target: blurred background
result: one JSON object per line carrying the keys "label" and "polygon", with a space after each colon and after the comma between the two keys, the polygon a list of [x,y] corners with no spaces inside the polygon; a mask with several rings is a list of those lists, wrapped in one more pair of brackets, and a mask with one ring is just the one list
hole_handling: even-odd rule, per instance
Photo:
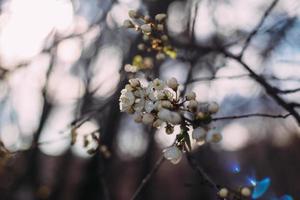
{"label": "blurred background", "polygon": [[[231,52],[239,53],[248,35],[259,22],[272,1],[246,0],[82,0],[0,0],[0,139],[12,155],[1,155],[0,166],[0,199],[15,200],[50,199],[58,200],[105,199],[128,200],[143,178],[152,168],[163,148],[172,144],[176,135],[165,135],[163,129],[156,130],[134,123],[132,117],[119,112],[118,98],[127,78],[119,71],[139,53],[136,46],[142,41],[140,35],[122,27],[123,21],[128,18],[128,11],[134,9],[151,16],[161,13],[168,13],[167,25],[168,33],[179,53],[187,59],[168,59],[155,65],[156,74],[163,80],[175,77],[190,90],[196,91],[198,101],[217,101],[221,107],[216,117],[239,115],[251,113],[285,114],[284,110],[266,94],[263,88],[253,80],[239,63],[207,48],[226,45]],[[193,144],[195,157],[209,175],[219,184],[237,188],[241,185],[250,185],[252,180],[271,179],[271,186],[261,199],[270,199],[288,194],[295,199],[300,199],[300,129],[292,116],[285,119],[261,118],[252,118],[216,121],[212,124],[223,134],[223,140],[218,144],[199,146]],[[296,0],[281,0],[276,5],[254,37],[243,58],[257,73],[263,75],[270,84],[283,90],[300,88],[300,2]],[[151,200],[216,199],[215,192],[205,185],[184,159],[176,166],[166,161],[140,195],[140,199]],[[90,156],[88,150],[97,146],[90,133],[99,137],[102,145],[108,149]],[[299,102],[300,91],[281,95],[288,102]],[[77,131],[76,143],[72,145],[71,124],[81,123]],[[198,47],[197,59],[192,63],[188,59],[193,49],[188,46]],[[189,40],[192,33],[196,41]]]}

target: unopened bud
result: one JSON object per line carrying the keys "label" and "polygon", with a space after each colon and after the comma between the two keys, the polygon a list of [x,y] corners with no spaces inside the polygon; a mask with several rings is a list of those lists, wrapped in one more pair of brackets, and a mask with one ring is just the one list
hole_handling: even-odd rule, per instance
{"label": "unopened bud", "polygon": [[148,24],[144,24],[140,27],[141,29],[144,33],[150,33],[152,29],[151,30],[151,26]]}
{"label": "unopened bud", "polygon": [[160,22],[166,19],[167,15],[163,13],[159,13],[161,14],[157,14],[155,17],[155,21],[156,20]]}

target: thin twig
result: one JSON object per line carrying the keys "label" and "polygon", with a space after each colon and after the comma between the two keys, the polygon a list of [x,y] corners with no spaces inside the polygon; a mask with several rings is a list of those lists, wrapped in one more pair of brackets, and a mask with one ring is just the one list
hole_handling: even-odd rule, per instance
{"label": "thin twig", "polygon": [[288,103],[281,97],[277,94],[277,88],[276,88],[272,86],[266,81],[264,77],[259,75],[254,71],[253,71],[251,67],[242,60],[241,57],[235,55],[225,50],[223,50],[222,53],[226,56],[235,60],[243,66],[249,73],[253,79],[263,87],[268,95],[274,99],[277,103],[279,105],[282,107],[292,115],[296,120],[299,125],[300,125],[300,117],[299,113],[295,110],[293,106],[292,106]]}
{"label": "thin twig", "polygon": [[165,159],[163,155],[161,155],[161,156],[157,161],[152,169],[145,177],[142,181],[137,189],[134,193],[132,197],[131,196],[131,200],[136,200],[142,191],[143,189],[150,180],[158,170],[159,168],[162,164]]}
{"label": "thin twig", "polygon": [[[191,22],[190,37],[191,42],[195,42],[195,26],[197,18],[198,10],[198,2],[195,2],[194,10],[194,14],[193,19]],[[192,11],[191,12],[192,14]]]}
{"label": "thin twig", "polygon": [[240,75],[227,76],[217,77],[201,77],[192,79],[186,83],[189,84],[196,82],[209,81],[213,81],[223,79],[235,79],[247,77],[252,76],[249,74],[242,74]]}
{"label": "thin twig", "polygon": [[277,93],[282,94],[286,94],[295,93],[300,91],[300,88],[297,88],[293,89],[289,89],[285,90],[277,89]]}
{"label": "thin twig", "polygon": [[239,57],[242,57],[244,53],[248,47],[251,41],[257,33],[260,28],[263,24],[266,19],[278,2],[280,0],[274,0],[272,3],[265,12],[259,23],[257,25],[252,31],[247,38],[243,47],[240,54],[239,53]]}
{"label": "thin twig", "polygon": [[[190,84],[195,82],[199,82],[214,81],[225,79],[234,79],[247,78],[251,78],[251,74],[241,74],[239,75],[226,76],[212,77],[201,77],[192,79],[186,84]],[[300,79],[294,78],[281,78],[274,76],[264,75],[260,75],[263,77],[268,80],[281,81],[300,81]],[[294,90],[300,90],[300,88],[298,88]],[[285,91],[286,90],[283,90],[283,94]],[[298,92],[296,91],[291,91],[294,92]]]}
{"label": "thin twig", "polygon": [[204,170],[198,163],[194,157],[193,159],[193,156],[188,152],[186,152],[186,156],[188,163],[192,169],[193,169],[206,181],[209,185],[210,186],[217,190],[219,190],[219,187],[218,186],[213,180]]}
{"label": "thin twig", "polygon": [[267,114],[261,113],[255,113],[251,114],[239,115],[233,116],[217,117],[212,119],[212,121],[227,120],[234,119],[238,119],[254,117],[260,117],[277,118],[286,118],[291,115],[290,113],[283,115],[280,114],[276,115]]}

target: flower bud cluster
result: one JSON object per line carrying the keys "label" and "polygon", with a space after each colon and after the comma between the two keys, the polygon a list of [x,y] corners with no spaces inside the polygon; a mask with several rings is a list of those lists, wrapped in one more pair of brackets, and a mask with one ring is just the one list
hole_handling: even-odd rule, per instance
{"label": "flower bud cluster", "polygon": [[[170,44],[165,27],[165,21],[168,16],[164,13],[157,14],[154,19],[150,18],[149,16],[138,13],[137,11],[131,10],[129,14],[130,19],[125,20],[123,24],[125,28],[132,28],[139,32],[143,34],[142,39],[144,41],[137,46],[139,50],[145,52],[143,53],[148,53],[155,52],[157,60],[163,60],[168,56],[172,58],[176,58],[176,52]],[[134,72],[136,70],[129,70]]]}
{"label": "flower bud cluster", "polygon": [[[157,128],[160,127],[164,127],[166,134],[172,134],[174,131],[174,126],[180,125],[182,131],[177,136],[177,140],[174,145],[164,150],[165,158],[176,164],[181,158],[181,151],[190,149],[191,147],[188,134],[188,129],[193,128],[192,137],[197,143],[202,144],[206,142],[218,142],[223,138],[219,132],[210,129],[208,125],[210,123],[211,115],[216,113],[219,109],[218,104],[214,102],[206,103],[199,103],[196,99],[196,94],[193,92],[188,93],[183,97],[180,98],[178,94],[178,89],[179,85],[176,78],[171,78],[166,81],[155,79],[149,82],[146,86],[142,85],[139,79],[134,78],[129,80],[129,82],[121,92],[121,95],[119,99],[121,112],[126,112],[133,115],[135,122],[150,125]],[[187,114],[189,115],[191,119],[186,118]]]}
{"label": "flower bud cluster", "polygon": [[[159,79],[156,79],[148,83],[146,87],[142,85],[138,79],[134,78],[129,80],[129,82],[121,92],[121,95],[119,99],[120,103],[120,110],[134,115],[134,120],[138,123],[142,123],[150,125],[154,127],[160,127],[163,123],[167,123],[166,132],[172,132],[169,128],[181,123],[182,119],[178,105],[178,99],[176,99],[177,85],[177,80],[172,78],[173,82],[167,82],[167,83]],[[174,85],[174,81],[176,81],[176,88]]]}
{"label": "flower bud cluster", "polygon": [[153,59],[150,57],[143,57],[140,55],[135,55],[133,59],[132,64],[127,64],[124,66],[124,70],[129,73],[135,73],[141,70],[152,69],[153,67]]}

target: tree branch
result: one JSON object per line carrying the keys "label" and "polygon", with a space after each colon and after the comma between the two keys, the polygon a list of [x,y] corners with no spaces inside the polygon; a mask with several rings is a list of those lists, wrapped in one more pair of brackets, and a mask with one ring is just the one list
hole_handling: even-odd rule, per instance
{"label": "tree branch", "polygon": [[299,113],[295,110],[293,106],[292,106],[283,99],[282,97],[278,96],[277,92],[277,88],[275,88],[268,83],[264,78],[264,77],[259,75],[254,71],[252,69],[249,65],[244,62],[240,56],[237,56],[225,50],[221,50],[223,54],[227,57],[231,58],[235,60],[243,66],[251,75],[251,77],[265,89],[267,94],[273,98],[276,102],[293,116],[296,120],[299,126],[300,124],[300,117]]}
{"label": "tree branch", "polygon": [[142,191],[143,189],[150,180],[158,170],[161,165],[162,165],[163,161],[165,161],[165,159],[163,155],[161,155],[161,156],[157,161],[152,169],[145,177],[142,181],[137,189],[134,193],[132,197],[131,196],[130,200],[136,200]]}
{"label": "tree branch", "polygon": [[[251,74],[241,74],[239,75],[226,76],[212,77],[201,77],[192,79],[186,84],[190,84],[195,82],[199,82],[214,81],[225,79],[232,79],[247,78],[251,78]],[[281,81],[300,81],[300,79],[292,78],[281,78],[271,75],[260,75],[264,78],[268,80]],[[298,89],[299,88],[295,89],[300,91],[300,88]],[[296,92],[298,91],[294,91],[292,92]],[[283,91],[285,91],[284,89]]]}
{"label": "tree branch", "polygon": [[239,55],[239,56],[241,59],[244,53],[248,47],[251,41],[257,33],[260,28],[263,24],[266,19],[278,2],[280,0],[274,0],[265,12],[259,23],[257,25],[252,31],[247,38],[243,47]]}
{"label": "tree branch", "polygon": [[207,184],[218,191],[219,189],[219,187],[212,179],[203,169],[197,162],[195,158],[193,158],[193,156],[188,152],[186,152],[186,156],[188,163],[192,169],[196,171]]}
{"label": "tree branch", "polygon": [[255,113],[251,114],[239,115],[233,116],[217,117],[212,119],[212,121],[226,120],[233,119],[238,119],[254,117],[260,117],[277,118],[286,118],[291,115],[290,113],[283,115],[280,114],[276,115],[267,114],[261,113]]}
{"label": "tree branch", "polygon": [[277,89],[277,93],[282,94],[286,94],[295,93],[300,91],[300,88],[297,88],[293,89],[289,89],[285,90]]}

